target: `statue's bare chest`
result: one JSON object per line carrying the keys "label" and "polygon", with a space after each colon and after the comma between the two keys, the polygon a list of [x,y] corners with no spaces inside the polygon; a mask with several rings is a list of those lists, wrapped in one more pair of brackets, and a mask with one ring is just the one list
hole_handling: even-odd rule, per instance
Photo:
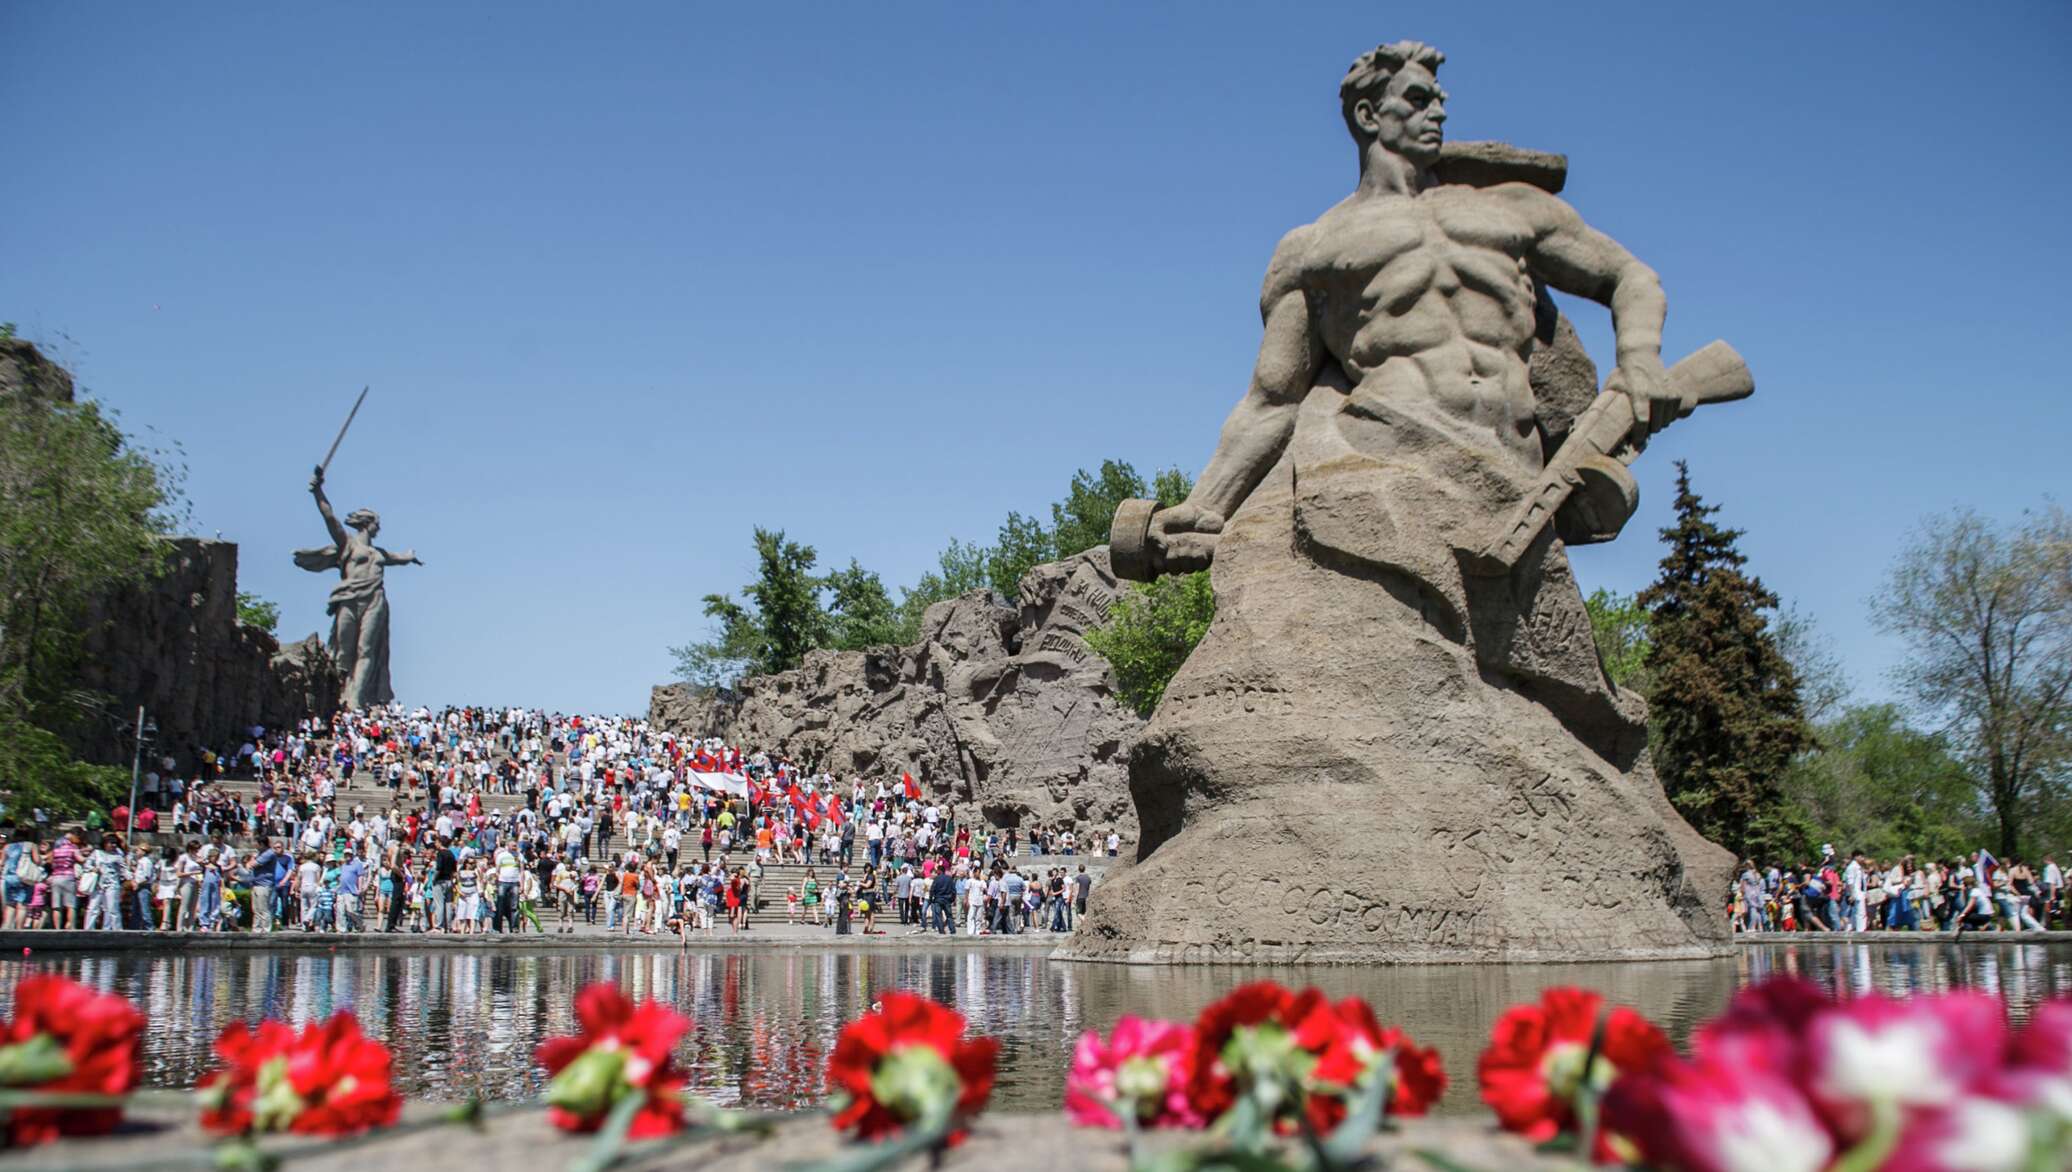
{"label": "statue's bare chest", "polygon": [[1531,238],[1528,224],[1505,206],[1470,189],[1443,188],[1413,197],[1387,197],[1340,206],[1317,223],[1305,267],[1312,293],[1325,302],[1325,310],[1368,312],[1375,308],[1401,314],[1429,292],[1450,295],[1464,284],[1486,289],[1493,280],[1530,287],[1524,259]]}

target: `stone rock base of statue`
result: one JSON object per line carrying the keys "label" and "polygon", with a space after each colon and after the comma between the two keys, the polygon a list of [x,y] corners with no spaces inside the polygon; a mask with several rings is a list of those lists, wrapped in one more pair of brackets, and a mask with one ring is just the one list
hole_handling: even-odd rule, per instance
{"label": "stone rock base of statue", "polygon": [[[1474,478],[1411,476],[1392,483],[1379,464],[1303,440],[1340,431],[1341,393],[1321,386],[1306,404],[1294,447],[1224,529],[1212,566],[1219,613],[1132,752],[1129,779],[1143,834],[1137,861],[1094,887],[1089,913],[1061,956],[1142,963],[1545,961],[1706,957],[1725,952],[1730,935],[1723,903],[1734,860],[1694,832],[1669,805],[1647,759],[1644,702],[1606,683],[1563,549],[1550,538],[1513,578],[1480,583],[1415,555],[1447,547],[1446,519],[1494,516],[1494,503],[1421,495]],[[1474,492],[1506,496],[1506,478],[1484,479]]]}

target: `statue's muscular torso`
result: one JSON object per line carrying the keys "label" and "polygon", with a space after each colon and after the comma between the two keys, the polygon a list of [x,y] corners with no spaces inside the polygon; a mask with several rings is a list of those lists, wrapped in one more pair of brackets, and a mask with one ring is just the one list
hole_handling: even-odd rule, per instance
{"label": "statue's muscular torso", "polygon": [[1308,303],[1310,322],[1323,346],[1368,402],[1431,404],[1537,469],[1540,460],[1528,366],[1533,343],[1535,291],[1527,257],[1536,234],[1530,210],[1543,194],[1446,185],[1413,195],[1354,196],[1284,239],[1274,267],[1282,279],[1296,283]]}

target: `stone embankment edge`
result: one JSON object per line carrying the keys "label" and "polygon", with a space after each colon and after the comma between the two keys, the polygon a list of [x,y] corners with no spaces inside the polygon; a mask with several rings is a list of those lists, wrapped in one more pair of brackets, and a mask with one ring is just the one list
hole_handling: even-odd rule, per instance
{"label": "stone embankment edge", "polygon": [[918,935],[878,936],[693,935],[686,943],[674,936],[626,936],[602,933],[584,935],[454,936],[420,934],[354,934],[283,932],[262,936],[236,932],[204,936],[132,931],[0,931],[0,961],[15,958],[26,948],[33,953],[128,953],[162,955],[177,952],[467,952],[557,953],[715,951],[933,951],[948,947],[1023,953],[1051,951],[1059,939],[1022,936],[958,936]]}
{"label": "stone embankment edge", "polygon": [[[194,936],[132,931],[0,931],[0,960],[15,959],[26,949],[32,954],[168,954],[174,952],[375,952],[422,951],[546,953],[760,951],[917,952],[972,949],[1022,954],[1037,953],[1059,961],[1161,965],[1412,964],[1570,963],[1593,958],[1548,954],[1423,953],[1392,957],[1311,953],[1298,958],[1203,951],[1199,960],[1183,956],[1093,955],[1072,952],[1068,937],[1051,935],[979,936],[938,934],[861,936],[763,934],[694,936],[686,943],[673,936],[633,936],[599,933],[573,935],[469,936],[370,933],[356,934],[282,932],[263,936],[241,933]],[[1863,933],[1756,933],[1739,935],[1723,950],[1681,955],[1628,954],[1610,958],[1620,961],[1716,959],[1735,955],[1736,946],[1888,944],[1988,945],[2072,942],[2072,930],[2012,933],[1871,931]]]}
{"label": "stone embankment edge", "polygon": [[[591,1151],[592,1137],[553,1132],[540,1111],[491,1118],[480,1133],[444,1126],[326,1152],[327,1141],[275,1140],[264,1145],[272,1150],[300,1149],[290,1167],[296,1172],[365,1172],[367,1168],[405,1169],[452,1166],[457,1160],[483,1168],[567,1169]],[[992,1113],[978,1118],[966,1143],[947,1151],[941,1167],[999,1172],[1128,1172],[1128,1158],[1118,1133],[1072,1127],[1061,1115]],[[645,1157],[635,1148],[615,1172],[681,1169],[703,1172],[763,1172],[795,1163],[816,1163],[856,1150],[842,1142],[822,1115],[785,1120],[766,1140],[743,1136],[718,1137]],[[160,1112],[111,1137],[63,1141],[8,1155],[10,1168],[109,1170],[198,1155],[207,1141],[188,1120]],[[1487,1114],[1407,1120],[1374,1142],[1377,1154],[1431,1149],[1476,1172],[1579,1168],[1572,1162],[1535,1153],[1524,1141],[1498,1132]],[[1162,1132],[1147,1137],[1153,1152],[1200,1140],[1197,1134]],[[438,1110],[431,1104],[413,1104],[405,1111],[405,1123]],[[1390,1167],[1425,1168],[1423,1162],[1402,1159]]]}

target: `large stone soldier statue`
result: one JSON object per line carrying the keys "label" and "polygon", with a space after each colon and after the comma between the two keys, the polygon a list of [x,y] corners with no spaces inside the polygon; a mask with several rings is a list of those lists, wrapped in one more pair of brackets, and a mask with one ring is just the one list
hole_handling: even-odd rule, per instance
{"label": "large stone soldier statue", "polygon": [[[1638,500],[1625,466],[1655,432],[1699,405],[1752,390],[1737,356],[1718,343],[1669,371],[1660,358],[1664,297],[1655,273],[1544,187],[1441,159],[1447,96],[1436,77],[1444,56],[1424,43],[1398,42],[1360,56],[1340,86],[1344,119],[1360,150],[1360,183],[1348,198],[1280,241],[1264,279],[1264,337],[1251,382],[1188,500],[1161,512],[1145,501],[1120,510],[1111,550],[1118,575],[1144,577],[1211,566],[1218,611],[1211,629],[1170,685],[1131,762],[1131,783],[1144,831],[1137,863],[1095,889],[1093,911],[1068,948],[1082,958],[1183,961],[1501,959],[1708,955],[1721,950],[1729,858],[1690,829],[1668,804],[1647,760],[1643,702],[1607,681],[1563,543],[1614,537]],[[1618,347],[1615,371],[1564,436],[1551,436],[1529,372],[1551,311],[1543,285],[1609,306]]]}

